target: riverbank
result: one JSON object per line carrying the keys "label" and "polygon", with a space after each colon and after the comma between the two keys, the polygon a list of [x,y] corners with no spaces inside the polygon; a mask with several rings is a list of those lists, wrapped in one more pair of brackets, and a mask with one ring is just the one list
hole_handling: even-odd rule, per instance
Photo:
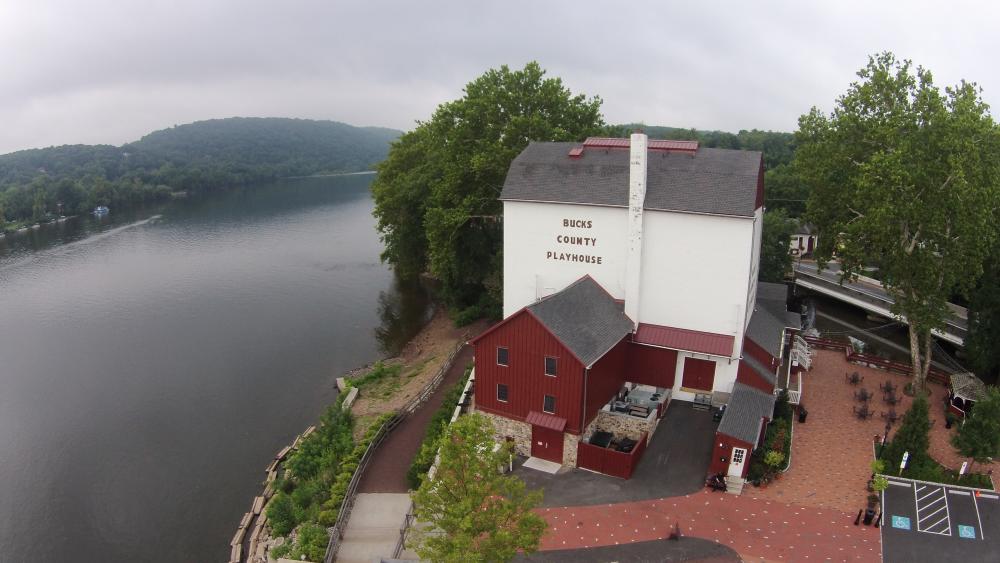
{"label": "riverbank", "polygon": [[[358,387],[357,396],[349,404],[345,401],[344,406],[354,417],[353,436],[355,444],[361,443],[384,417],[410,406],[441,382],[441,372],[448,367],[454,357],[454,351],[472,335],[482,332],[489,323],[481,321],[465,327],[455,327],[444,308],[439,308],[425,326],[406,344],[398,355],[346,373],[341,380],[345,388]],[[267,523],[267,506],[274,492],[272,482],[284,476],[284,460],[293,454],[303,439],[300,435],[289,447],[282,449],[267,467],[264,493],[253,500],[251,512],[244,516],[231,544],[231,562],[247,562],[265,563],[271,550],[285,543],[285,538],[273,537],[271,528]],[[407,467],[412,460],[401,460]]]}

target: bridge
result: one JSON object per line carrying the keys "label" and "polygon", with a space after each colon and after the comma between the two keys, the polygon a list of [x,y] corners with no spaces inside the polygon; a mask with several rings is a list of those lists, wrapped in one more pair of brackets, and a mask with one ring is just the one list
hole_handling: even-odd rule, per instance
{"label": "bridge", "polygon": [[[861,308],[871,313],[906,323],[906,318],[894,315],[889,309],[894,302],[877,280],[863,277],[855,281],[840,281],[841,274],[838,263],[830,263],[820,272],[814,262],[795,262],[794,268],[796,285]],[[968,331],[968,313],[966,309],[953,304],[949,304],[953,314],[943,330],[932,330],[933,334],[939,338],[962,347]]]}

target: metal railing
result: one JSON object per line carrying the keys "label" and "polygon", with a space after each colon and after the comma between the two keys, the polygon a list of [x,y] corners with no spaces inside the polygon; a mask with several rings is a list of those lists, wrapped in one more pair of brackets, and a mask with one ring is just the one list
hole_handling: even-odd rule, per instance
{"label": "metal railing", "polygon": [[[464,341],[458,343],[450,353],[435,375],[424,387],[420,394],[382,425],[369,443],[359,462],[345,493],[337,519],[330,530],[330,537],[323,563],[332,563],[343,539],[343,533],[349,521],[359,483],[370,460],[376,450],[388,434],[430,397],[443,380],[458,353],[465,345]],[[405,535],[405,531],[409,526],[408,522],[401,533],[401,538]],[[412,504],[407,518],[412,518]]]}

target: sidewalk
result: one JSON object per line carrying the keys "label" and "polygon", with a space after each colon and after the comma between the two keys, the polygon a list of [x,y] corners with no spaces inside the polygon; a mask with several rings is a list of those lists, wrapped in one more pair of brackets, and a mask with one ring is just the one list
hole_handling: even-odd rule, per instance
{"label": "sidewalk", "polygon": [[831,509],[817,509],[718,493],[700,492],[689,495],[646,501],[579,507],[543,508],[537,510],[550,524],[542,542],[541,550],[562,550],[615,545],[667,538],[677,522],[683,535],[713,540],[734,549],[747,561],[797,561],[816,560],[881,562],[881,543],[879,529],[853,525],[855,515]]}

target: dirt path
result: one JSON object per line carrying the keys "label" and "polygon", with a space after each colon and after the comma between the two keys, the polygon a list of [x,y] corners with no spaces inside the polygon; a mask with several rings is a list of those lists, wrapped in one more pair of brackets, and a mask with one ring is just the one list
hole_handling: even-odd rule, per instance
{"label": "dirt path", "polygon": [[406,493],[409,488],[406,481],[406,474],[421,445],[429,422],[435,411],[441,406],[446,390],[460,381],[466,366],[473,358],[473,347],[466,345],[456,356],[440,385],[422,406],[398,425],[379,447],[367,468],[359,487],[360,493]]}

